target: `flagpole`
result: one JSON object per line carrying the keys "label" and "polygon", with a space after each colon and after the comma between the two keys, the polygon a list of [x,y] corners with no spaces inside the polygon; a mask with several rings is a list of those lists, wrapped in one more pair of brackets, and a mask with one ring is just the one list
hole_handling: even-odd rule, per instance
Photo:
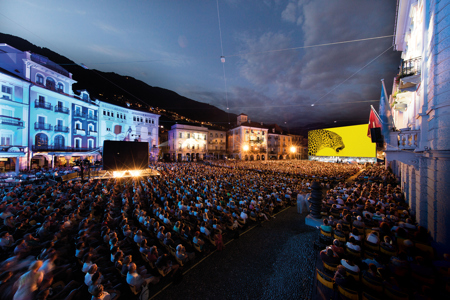
{"label": "flagpole", "polygon": [[378,119],[380,122],[381,123],[382,123],[381,118],[378,114],[372,104],[371,107],[371,108],[375,115]]}

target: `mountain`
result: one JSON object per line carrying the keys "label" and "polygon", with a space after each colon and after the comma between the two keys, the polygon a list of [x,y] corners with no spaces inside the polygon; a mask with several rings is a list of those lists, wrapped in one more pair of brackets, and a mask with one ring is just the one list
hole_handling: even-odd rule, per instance
{"label": "mountain", "polygon": [[227,128],[230,121],[232,126],[237,116],[234,114],[228,113],[214,106],[187,98],[167,89],[151,86],[130,76],[125,76],[110,72],[104,72],[93,69],[85,69],[67,58],[47,48],[42,48],[35,45],[22,38],[7,34],[0,33],[0,43],[5,43],[22,51],[29,51],[46,57],[65,68],[68,71],[73,74],[73,79],[77,81],[73,86],[74,91],[86,89],[92,97],[107,102],[120,105],[125,105],[130,102],[131,107],[148,110],[151,108],[156,108],[163,109],[155,111],[166,117],[165,120],[171,120],[178,123],[183,122],[192,123],[192,121],[197,121],[216,124]]}

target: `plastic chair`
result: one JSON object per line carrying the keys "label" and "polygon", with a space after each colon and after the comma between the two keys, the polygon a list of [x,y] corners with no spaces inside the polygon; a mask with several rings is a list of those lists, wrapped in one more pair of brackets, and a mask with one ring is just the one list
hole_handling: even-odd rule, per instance
{"label": "plastic chair", "polygon": [[387,285],[384,288],[384,292],[386,296],[393,300],[408,300],[409,298],[408,294],[405,293],[397,290],[393,289]]}
{"label": "plastic chair", "polygon": [[348,289],[338,285],[338,293],[343,296],[347,298],[347,299],[354,300],[359,300],[359,296],[358,292],[350,289]]}
{"label": "plastic chair", "polygon": [[379,293],[382,293],[384,288],[383,287],[382,283],[372,279],[366,276],[363,276],[362,279],[362,284],[370,289]]}
{"label": "plastic chair", "polygon": [[347,254],[348,254],[353,257],[356,258],[360,258],[361,256],[361,252],[359,251],[354,250],[350,248],[347,248],[346,246],[346,250]]}
{"label": "plastic chair", "polygon": [[[335,291],[334,287],[334,283],[333,278],[330,277],[326,275],[318,269],[316,267],[316,277],[318,281],[319,282],[324,286],[329,289],[333,291],[333,295],[332,299],[334,296],[334,291]],[[319,289],[319,285],[317,283],[317,288],[318,290]],[[316,294],[317,292],[317,290],[316,289]]]}
{"label": "plastic chair", "polygon": [[323,261],[322,260],[324,268],[327,270],[334,272],[336,272],[338,264],[330,264]]}
{"label": "plastic chair", "polygon": [[362,300],[380,300],[380,299],[371,295],[366,292],[363,292],[362,295]]}

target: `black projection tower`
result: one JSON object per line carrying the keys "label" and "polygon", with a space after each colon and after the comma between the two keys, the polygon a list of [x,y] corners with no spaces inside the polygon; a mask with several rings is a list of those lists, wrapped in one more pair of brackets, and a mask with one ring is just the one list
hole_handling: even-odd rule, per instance
{"label": "black projection tower", "polygon": [[104,141],[103,148],[103,169],[106,171],[115,171],[138,170],[144,170],[148,168],[149,152],[149,146],[148,142],[139,142],[117,141]]}

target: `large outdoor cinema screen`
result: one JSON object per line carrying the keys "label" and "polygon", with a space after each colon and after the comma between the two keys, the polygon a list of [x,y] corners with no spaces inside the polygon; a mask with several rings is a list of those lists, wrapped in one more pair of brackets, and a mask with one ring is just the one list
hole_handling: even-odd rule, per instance
{"label": "large outdoor cinema screen", "polygon": [[362,125],[349,126],[314,130],[308,132],[308,155],[311,156],[344,157],[362,157],[371,158],[376,157],[376,144],[371,142],[371,138],[367,136],[368,128],[367,123]]}

